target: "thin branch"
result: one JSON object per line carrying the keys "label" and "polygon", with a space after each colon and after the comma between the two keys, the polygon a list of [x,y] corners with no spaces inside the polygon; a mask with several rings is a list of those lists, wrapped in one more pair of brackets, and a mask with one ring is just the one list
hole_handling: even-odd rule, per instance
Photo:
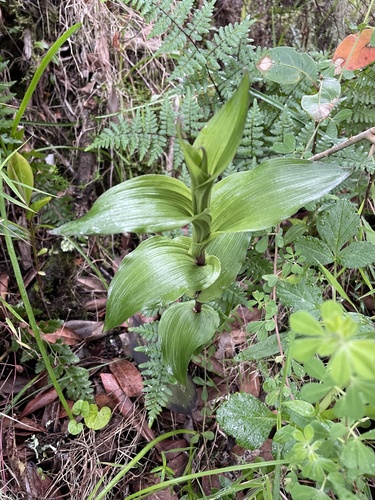
{"label": "thin branch", "polygon": [[[360,133],[324,151],[309,158],[309,160],[314,161],[319,160],[339,151],[365,139],[369,140],[374,147],[375,143],[375,127],[373,127]],[[373,146],[371,149],[373,150]]]}

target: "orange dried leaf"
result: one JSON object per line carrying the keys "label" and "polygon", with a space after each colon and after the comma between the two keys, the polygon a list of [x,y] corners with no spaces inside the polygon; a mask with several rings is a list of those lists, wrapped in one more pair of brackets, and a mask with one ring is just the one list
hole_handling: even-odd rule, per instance
{"label": "orange dried leaf", "polygon": [[339,44],[333,56],[332,61],[336,67],[335,74],[340,74],[343,69],[352,70],[360,69],[364,68],[375,61],[375,47],[370,46],[370,41],[374,30],[373,28],[369,28],[358,33],[349,35]]}

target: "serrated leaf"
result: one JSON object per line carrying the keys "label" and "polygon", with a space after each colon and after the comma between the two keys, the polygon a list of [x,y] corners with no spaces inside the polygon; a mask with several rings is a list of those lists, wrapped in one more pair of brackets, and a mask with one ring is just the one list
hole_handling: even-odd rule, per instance
{"label": "serrated leaf", "polygon": [[131,179],[111,188],[99,197],[87,214],[78,220],[67,223],[51,231],[54,235],[113,234],[127,232],[144,233],[166,231],[181,227],[189,223],[193,219],[191,193],[187,186],[177,179],[161,175],[145,175]]}
{"label": "serrated leaf", "polygon": [[328,246],[325,242],[318,238],[307,236],[303,236],[296,241],[295,246],[296,250],[302,254],[306,258],[306,262],[312,264],[316,264],[316,262],[320,262],[323,266],[332,263],[334,260],[334,256],[332,252]]}
{"label": "serrated leaf", "polygon": [[339,184],[349,176],[349,171],[333,165],[289,158],[276,158],[264,162],[252,171],[236,173],[225,178],[215,185],[212,190],[211,211],[213,220],[212,225],[212,232],[235,232],[256,231],[268,228],[289,217],[307,203],[321,197]]}
{"label": "serrated leaf", "polygon": [[359,242],[354,242],[349,245],[341,250],[338,255],[341,265],[342,265],[350,269],[356,269],[364,267],[369,265],[375,262],[375,244],[368,242],[363,241]]}
{"label": "serrated leaf", "polygon": [[195,301],[172,304],[162,315],[158,330],[161,343],[164,361],[167,366],[171,367],[173,375],[181,384],[185,384],[186,380],[187,370],[191,357],[196,351],[204,347],[213,337],[219,325],[220,321],[218,313],[208,305],[202,304],[200,312],[196,312],[195,308]]}
{"label": "serrated leaf", "polygon": [[318,122],[325,120],[330,114],[334,107],[338,102],[341,91],[341,86],[339,81],[332,77],[325,77],[320,83],[319,91],[316,95],[303,96],[301,104],[302,108],[306,111],[311,118]]}
{"label": "serrated leaf", "polygon": [[320,306],[322,302],[322,291],[317,285],[308,281],[304,277],[297,283],[290,283],[286,281],[279,281],[277,284],[277,294],[279,299],[283,305],[290,307],[296,311],[299,310],[304,310],[310,312],[315,317],[320,317]]}
{"label": "serrated leaf", "polygon": [[176,300],[186,292],[192,290],[197,291],[202,290],[214,283],[220,274],[220,263],[216,256],[207,256],[205,266],[198,266],[195,259],[189,253],[191,238],[180,238],[172,240],[161,236],[155,236],[143,242],[132,252],[124,258],[109,288],[108,294],[107,311],[104,328],[107,330],[119,325],[135,313],[160,301],[168,302]]}
{"label": "serrated leaf", "polygon": [[207,169],[208,173],[216,177],[222,173],[232,160],[241,141],[249,105],[249,92],[250,80],[248,71],[246,71],[242,80],[239,86],[233,95],[215,114],[203,128],[198,135],[194,142],[193,147],[197,149],[201,148],[205,151],[207,158]]}
{"label": "serrated leaf", "polygon": [[237,276],[246,257],[248,247],[251,237],[250,233],[230,233],[223,234],[214,239],[207,247],[207,254],[216,256],[220,260],[221,266],[221,270],[219,278],[210,286],[204,290],[199,295],[199,302],[208,302],[222,295],[224,288],[230,285]]}
{"label": "serrated leaf", "polygon": [[276,415],[271,412],[259,399],[250,394],[244,393],[237,393],[230,396],[229,400],[222,404],[217,411],[216,417],[222,429],[228,434],[234,437],[239,445],[245,448],[253,450],[261,446],[268,437],[271,430],[276,425]]}
{"label": "serrated leaf", "polygon": [[[275,355],[280,353],[280,350],[278,341],[278,337],[276,334],[269,336],[266,340],[258,342],[250,347],[242,351],[235,357],[235,361],[246,361],[257,360],[267,358]],[[287,345],[287,334],[280,334],[280,339],[283,349],[285,349]]]}
{"label": "serrated leaf", "polygon": [[305,78],[314,83],[317,79],[317,68],[315,63],[311,57],[304,53],[298,53],[294,48],[288,47],[278,47],[269,50],[259,61],[256,66],[264,77],[276,83],[283,84],[294,84]]}
{"label": "serrated leaf", "polygon": [[341,247],[349,241],[356,233],[360,225],[360,218],[352,203],[345,199],[339,199],[326,210],[317,216],[317,228],[320,236],[324,240],[336,256]]}

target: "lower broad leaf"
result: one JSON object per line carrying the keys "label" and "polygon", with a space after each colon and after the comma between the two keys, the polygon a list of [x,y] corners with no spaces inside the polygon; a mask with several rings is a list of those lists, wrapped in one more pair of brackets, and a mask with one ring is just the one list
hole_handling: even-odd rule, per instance
{"label": "lower broad leaf", "polygon": [[192,355],[205,346],[213,337],[219,325],[220,321],[218,313],[208,305],[202,305],[200,312],[196,312],[194,308],[196,302],[192,301],[175,304],[168,308],[162,316],[158,329],[161,342],[163,355],[165,363],[170,367],[175,377],[181,384],[185,384],[188,365]]}
{"label": "lower broad leaf", "polygon": [[216,415],[218,423],[226,433],[234,437],[239,445],[245,448],[253,450],[259,448],[268,437],[271,430],[275,425],[276,421],[276,415],[271,412],[259,399],[250,394],[244,393],[236,393],[230,397],[230,399],[221,405],[218,410]]}
{"label": "lower broad leaf", "polygon": [[110,286],[108,294],[107,313],[105,323],[105,330],[116,327],[137,312],[158,302],[166,302],[176,300],[189,290],[198,291],[203,290],[216,281],[220,274],[220,260],[214,256],[207,256],[205,265],[201,266],[197,265],[196,260],[188,253],[191,243],[191,238],[178,238],[173,240],[165,237],[155,236],[143,242],[132,252],[124,258]]}

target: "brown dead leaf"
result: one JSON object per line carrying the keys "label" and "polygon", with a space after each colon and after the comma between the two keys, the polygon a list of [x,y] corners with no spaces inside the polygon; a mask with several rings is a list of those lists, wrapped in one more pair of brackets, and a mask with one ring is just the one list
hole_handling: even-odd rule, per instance
{"label": "brown dead leaf", "polygon": [[40,472],[35,464],[31,462],[28,462],[26,468],[25,479],[26,489],[30,494],[29,498],[48,498],[49,500],[53,500],[61,498],[61,491],[60,494],[56,490],[51,492],[51,488],[53,487],[53,483],[51,479],[46,475]]}
{"label": "brown dead leaf", "polygon": [[142,392],[143,388],[143,383],[141,374],[134,364],[129,361],[123,359],[111,364],[110,367],[111,372],[114,374],[122,390],[130,397],[135,397],[139,396]]}
{"label": "brown dead leaf", "polygon": [[105,309],[107,301],[107,298],[96,298],[85,302],[84,306],[87,311],[100,311]]}
{"label": "brown dead leaf", "polygon": [[[203,491],[207,496],[212,494],[214,489],[214,491],[216,491],[220,490],[221,486],[220,484],[219,475],[215,473],[215,475],[206,476],[202,477],[201,482]],[[221,474],[222,477],[224,475],[222,474]]]}
{"label": "brown dead leaf", "polygon": [[[135,492],[155,485],[160,483],[160,478],[152,474],[145,474],[138,478],[134,484],[133,489]],[[177,500],[178,498],[177,494],[173,492],[168,488],[151,494],[147,496],[147,500]]]}
{"label": "brown dead leaf", "polygon": [[131,400],[121,388],[114,374],[102,373],[100,375],[104,387],[107,393],[118,405],[118,409],[125,418],[129,418],[133,427],[135,427],[141,435],[149,441],[152,441],[155,437],[154,433],[147,425],[140,415],[136,413],[136,409]]}
{"label": "brown dead leaf", "polygon": [[115,402],[105,393],[101,393],[103,394],[99,394],[95,395],[95,402],[99,409],[103,408],[101,407],[107,406],[111,408],[112,410],[115,409]]}
{"label": "brown dead leaf", "polygon": [[17,374],[17,375],[14,379],[13,375],[11,378],[9,377],[5,380],[0,379],[0,394],[3,395],[16,394],[26,386],[31,380],[26,376]]}
{"label": "brown dead leaf", "polygon": [[34,433],[42,432],[42,433],[46,432],[46,429],[36,423],[32,420],[26,417],[19,418],[15,418],[7,416],[2,416],[2,425],[3,429],[8,429],[12,424],[16,430],[17,429],[28,432],[31,434]]}
{"label": "brown dead leaf", "polygon": [[100,279],[96,276],[82,276],[78,278],[77,277],[77,282],[81,285],[90,290],[102,292],[106,292],[106,289],[104,285]]}
{"label": "brown dead leaf", "polygon": [[[7,297],[8,291],[9,275],[5,273],[1,273],[0,276],[0,297],[5,301]],[[6,308],[2,303],[0,306],[0,315],[1,319],[3,319],[7,316],[7,312]]]}
{"label": "brown dead leaf", "polygon": [[259,398],[261,388],[261,384],[260,380],[259,373],[256,369],[256,364],[250,365],[241,365],[241,379],[239,389],[241,392],[245,392]]}
{"label": "brown dead leaf", "polygon": [[74,320],[71,320],[64,323],[64,326],[73,330],[78,337],[82,340],[88,341],[95,340],[99,339],[107,335],[103,331],[103,322],[99,321]]}
{"label": "brown dead leaf", "polygon": [[31,414],[40,409],[43,408],[57,399],[57,391],[53,388],[45,392],[39,393],[36,397],[29,401],[24,409],[21,413],[19,417],[21,418],[30,414]]}
{"label": "brown dead leaf", "polygon": [[41,333],[41,338],[45,341],[52,344],[56,343],[57,340],[62,340],[63,343],[67,345],[74,345],[78,344],[81,340],[79,336],[73,330],[69,328],[64,325],[53,333],[47,334]]}

